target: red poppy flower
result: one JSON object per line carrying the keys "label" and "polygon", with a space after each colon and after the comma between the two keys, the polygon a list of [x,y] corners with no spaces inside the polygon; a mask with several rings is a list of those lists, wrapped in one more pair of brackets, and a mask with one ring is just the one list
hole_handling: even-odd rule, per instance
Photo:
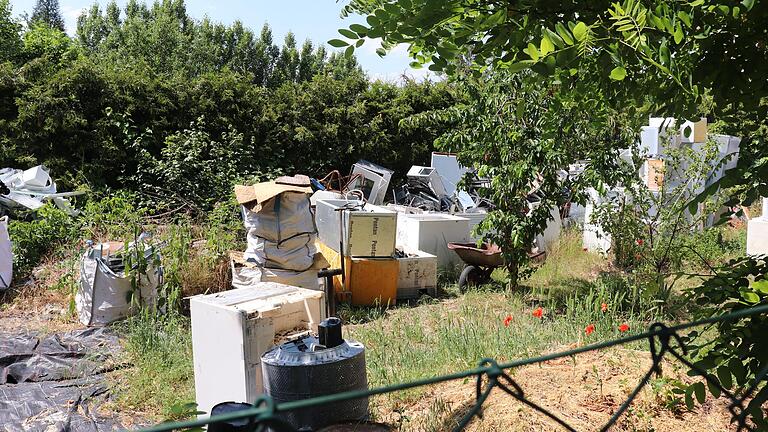
{"label": "red poppy flower", "polygon": [[537,307],[532,313],[533,316],[537,318],[541,319],[543,315],[543,311],[542,307]]}
{"label": "red poppy flower", "polygon": [[508,327],[513,319],[514,318],[510,315],[509,315],[505,317],[503,321],[503,325],[506,327]]}
{"label": "red poppy flower", "polygon": [[608,308],[608,306],[606,303],[602,303],[601,306],[601,310],[604,314],[607,310]]}
{"label": "red poppy flower", "polygon": [[642,246],[644,244],[644,240],[642,239],[636,239],[636,241],[637,245]]}
{"label": "red poppy flower", "polygon": [[622,323],[618,328],[620,332],[625,332],[629,330],[630,328],[626,323]]}
{"label": "red poppy flower", "polygon": [[586,326],[585,331],[586,335],[589,335],[595,331],[595,325],[593,324],[588,324],[590,325]]}

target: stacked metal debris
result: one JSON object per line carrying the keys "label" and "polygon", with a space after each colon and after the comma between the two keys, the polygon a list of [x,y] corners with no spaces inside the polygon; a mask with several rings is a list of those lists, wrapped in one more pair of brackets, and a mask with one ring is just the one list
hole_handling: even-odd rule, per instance
{"label": "stacked metal debris", "polygon": [[37,210],[43,206],[47,200],[51,200],[56,206],[73,216],[79,213],[66,198],[83,194],[82,191],[59,193],[56,184],[51,177],[48,169],[42,165],[37,166],[26,170],[10,168],[0,168],[0,215],[8,214],[17,209]]}

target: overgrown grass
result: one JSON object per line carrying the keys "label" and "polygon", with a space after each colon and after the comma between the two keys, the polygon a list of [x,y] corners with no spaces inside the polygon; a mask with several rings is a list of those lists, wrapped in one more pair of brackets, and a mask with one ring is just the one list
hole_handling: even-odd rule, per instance
{"label": "overgrown grass", "polygon": [[133,365],[122,373],[118,382],[117,401],[119,405],[142,411],[159,415],[167,419],[178,419],[180,415],[179,407],[195,400],[191,334],[189,321],[186,317],[173,313],[163,316],[156,316],[145,311],[119,325],[119,329],[124,338],[126,360]]}
{"label": "overgrown grass", "polygon": [[542,289],[552,290],[561,289],[567,291],[571,289],[573,285],[594,279],[600,271],[604,271],[610,268],[609,260],[598,254],[585,251],[582,246],[582,234],[580,230],[574,229],[566,229],[548,253],[546,261],[538,267],[531,277],[522,283],[533,290]]}
{"label": "overgrown grass", "polygon": [[[377,386],[412,380],[473,367],[481,358],[490,357],[502,361],[529,357],[575,344],[589,343],[621,336],[617,326],[625,322],[630,326],[630,333],[644,330],[647,322],[635,311],[616,310],[612,304],[605,313],[600,311],[601,296],[594,296],[589,303],[573,301],[563,311],[543,305],[543,316],[540,320],[531,314],[538,305],[531,303],[523,293],[505,294],[487,290],[476,290],[454,300],[413,308],[396,310],[365,325],[355,326],[349,329],[350,336],[366,344],[369,376],[371,384]],[[587,337],[583,331],[588,324],[595,324],[596,332]],[[609,302],[617,293],[609,293],[604,299]],[[507,316],[513,317],[508,327],[503,324]]]}
{"label": "overgrown grass", "polygon": [[[490,357],[502,361],[531,357],[546,352],[618,337],[622,335],[618,328],[623,322],[630,326],[629,334],[644,330],[657,316],[650,305],[643,303],[620,276],[602,273],[609,267],[606,258],[582,251],[580,235],[568,231],[550,253],[547,260],[521,290],[507,293],[501,282],[483,287],[451,299],[423,303],[417,307],[402,307],[366,316],[365,323],[348,328],[349,335],[365,343],[368,349],[367,360],[370,384],[379,386],[447,373],[476,366],[481,358]],[[540,306],[543,310],[542,318],[533,317],[533,311]],[[595,332],[586,336],[585,326],[595,324]],[[507,326],[503,323],[508,315],[511,319]],[[603,312],[601,307],[604,302],[607,309]]]}

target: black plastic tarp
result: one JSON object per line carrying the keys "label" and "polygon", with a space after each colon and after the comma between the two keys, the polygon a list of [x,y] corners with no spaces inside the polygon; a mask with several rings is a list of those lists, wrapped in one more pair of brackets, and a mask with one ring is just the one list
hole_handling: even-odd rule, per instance
{"label": "black plastic tarp", "polygon": [[119,367],[115,362],[119,346],[118,338],[107,328],[93,328],[66,333],[49,335],[41,337],[31,333],[14,334],[0,333],[0,431],[85,432],[123,430],[122,426],[114,418],[97,414],[98,408],[110,396],[104,373]]}

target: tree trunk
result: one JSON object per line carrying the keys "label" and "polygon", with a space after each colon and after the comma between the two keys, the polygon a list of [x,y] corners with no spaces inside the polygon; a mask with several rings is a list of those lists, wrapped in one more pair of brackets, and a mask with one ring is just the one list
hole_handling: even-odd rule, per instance
{"label": "tree trunk", "polygon": [[519,269],[520,265],[518,260],[507,260],[506,267],[507,271],[509,280],[508,288],[510,291],[514,291],[518,289],[519,285]]}

